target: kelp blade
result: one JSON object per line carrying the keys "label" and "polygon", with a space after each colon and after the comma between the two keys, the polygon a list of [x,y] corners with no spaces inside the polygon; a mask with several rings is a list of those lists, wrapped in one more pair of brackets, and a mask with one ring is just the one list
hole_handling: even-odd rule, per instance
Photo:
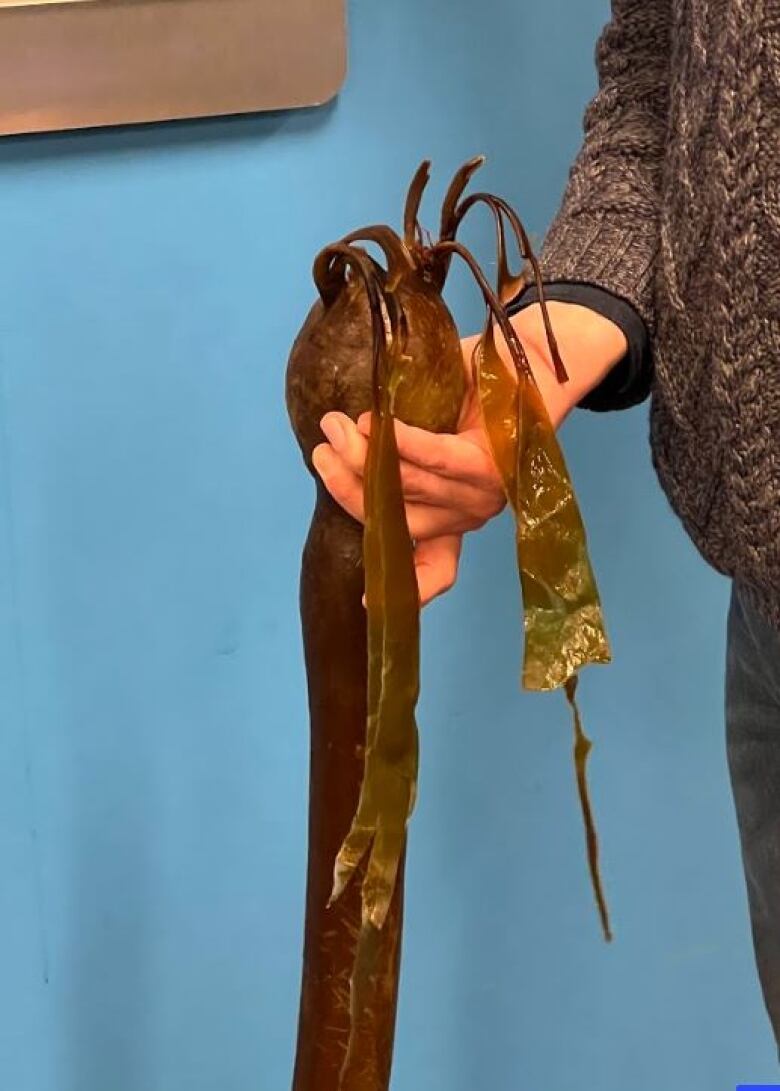
{"label": "kelp blade", "polygon": [[381,929],[386,918],[405,841],[406,829],[415,797],[418,766],[418,736],[414,713],[419,691],[419,602],[412,547],[405,516],[393,417],[389,412],[374,415],[366,472],[366,516],[364,548],[369,655],[368,714],[364,778],[356,817],[338,857],[333,898],[338,896],[370,848],[370,853],[363,888],[364,920]]}
{"label": "kelp blade", "polygon": [[592,745],[584,734],[575,700],[576,672],[587,663],[608,663],[611,658],[598,594],[588,554],[584,526],[560,446],[534,379],[519,365],[513,377],[496,348],[491,319],[473,360],[483,421],[495,461],[516,520],[518,558],[525,618],[524,687],[530,690],[550,690],[565,686],[574,717],[576,778],[586,834],[591,882],[606,940],[612,938],[598,862],[598,845],[586,780],[586,761]]}
{"label": "kelp blade", "polygon": [[585,826],[588,863],[604,937],[609,942],[612,938],[612,934],[608,908],[600,875],[598,842],[587,783],[587,761],[592,748],[591,740],[585,735],[578,706],[576,700],[577,676],[567,680],[565,687],[566,695],[572,711],[575,737],[574,748],[574,760],[577,785]]}
{"label": "kelp blade", "polygon": [[386,921],[405,848],[407,824],[415,801],[418,767],[418,735],[414,712],[419,692],[419,600],[412,545],[406,521],[395,432],[389,397],[384,398],[383,412],[374,411],[366,470],[364,552],[369,659],[368,714],[364,778],[356,817],[337,860],[333,898],[337,897],[369,852],[362,892],[363,916],[351,986],[352,1033],[341,1076],[342,1088],[360,1087],[361,1052],[355,1041],[364,1016],[379,995],[376,958],[378,934]]}
{"label": "kelp blade", "polygon": [[520,415],[516,510],[526,633],[523,685],[530,690],[558,689],[584,665],[609,662],[611,658],[598,592],[587,550],[585,529],[563,455],[536,383],[522,372],[519,377]]}

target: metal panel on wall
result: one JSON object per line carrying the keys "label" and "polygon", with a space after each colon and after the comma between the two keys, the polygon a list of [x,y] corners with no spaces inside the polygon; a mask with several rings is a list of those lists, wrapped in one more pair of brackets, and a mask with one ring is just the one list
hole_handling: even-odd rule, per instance
{"label": "metal panel on wall", "polygon": [[343,0],[0,0],[0,134],[11,134],[251,112],[321,104],[339,91],[346,68],[346,20]]}

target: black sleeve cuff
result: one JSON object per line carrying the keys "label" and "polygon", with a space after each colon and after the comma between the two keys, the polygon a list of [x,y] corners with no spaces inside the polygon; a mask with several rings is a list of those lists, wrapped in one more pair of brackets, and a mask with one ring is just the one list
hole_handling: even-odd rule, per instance
{"label": "black sleeve cuff", "polygon": [[[622,298],[601,287],[583,282],[553,282],[544,286],[545,300],[573,303],[587,307],[615,323],[624,333],[628,342],[628,351],[621,361],[610,371],[603,381],[580,402],[580,407],[596,411],[622,410],[641,403],[649,396],[653,377],[652,356],[647,328],[642,318],[632,305]],[[538,290],[530,285],[507,308],[510,317],[538,300]]]}

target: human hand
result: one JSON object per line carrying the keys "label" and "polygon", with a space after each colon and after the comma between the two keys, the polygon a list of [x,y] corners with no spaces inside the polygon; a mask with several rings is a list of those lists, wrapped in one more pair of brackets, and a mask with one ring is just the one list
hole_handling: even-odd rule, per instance
{"label": "human hand", "polygon": [[[481,526],[504,507],[505,500],[502,482],[494,464],[480,418],[479,407],[471,375],[471,357],[476,339],[463,341],[467,389],[457,433],[437,434],[396,421],[396,434],[409,533],[415,542],[415,566],[422,605],[451,588],[456,579],[463,534]],[[325,416],[320,424],[328,441],[313,450],[313,463],[331,494],[354,518],[364,521],[363,476],[372,416],[366,412],[355,423],[343,413],[332,412]]]}
{"label": "human hand", "polygon": [[[477,394],[473,384],[471,361],[479,336],[462,340],[467,392],[456,434],[435,434],[396,421],[396,432],[409,533],[415,541],[415,564],[422,605],[450,589],[456,581],[463,535],[484,525],[504,507],[505,495],[482,424]],[[569,411],[621,359],[627,348],[623,332],[608,320],[580,305],[550,302],[548,308],[569,378],[568,384],[558,383],[550,357],[539,306],[531,306],[512,319],[554,426],[558,427]],[[328,442],[316,446],[312,462],[330,493],[355,518],[363,522],[363,476],[371,417],[367,412],[355,422],[342,413],[327,413],[320,424]],[[496,340],[500,355],[514,374],[514,365],[501,335]]]}

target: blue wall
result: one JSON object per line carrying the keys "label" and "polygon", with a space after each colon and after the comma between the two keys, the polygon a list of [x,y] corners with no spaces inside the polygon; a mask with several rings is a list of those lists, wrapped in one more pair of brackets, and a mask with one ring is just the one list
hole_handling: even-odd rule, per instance
{"label": "blue wall", "polygon": [[[607,13],[604,1],[396,0],[352,5],[350,78],[340,100],[317,112],[0,142],[0,1090],[28,1091],[282,1091],[290,1074],[298,988],[305,846],[307,723],[296,605],[298,558],[313,495],[284,418],[283,379],[287,350],[312,295],[308,264],[319,245],[368,220],[398,219],[405,182],[422,156],[434,158],[438,195],[456,164],[479,151],[490,156],[483,181],[513,199],[539,235],[555,208],[578,139],[582,107],[593,89],[592,43]],[[422,796],[412,830],[406,956],[394,1091],[724,1090],[777,1073],[754,973],[722,743],[721,684],[726,586],[701,565],[668,512],[648,467],[645,408],[613,419],[576,418],[564,437],[588,522],[617,655],[614,667],[588,675],[582,690],[587,723],[597,745],[591,772],[617,937],[610,950],[601,944],[590,896],[570,765],[570,726],[561,700],[520,696],[518,611],[510,528],[504,519],[468,542],[459,588],[425,614]],[[451,298],[466,331],[482,313],[464,279],[454,278]],[[487,259],[491,235],[485,223],[470,239]]]}

